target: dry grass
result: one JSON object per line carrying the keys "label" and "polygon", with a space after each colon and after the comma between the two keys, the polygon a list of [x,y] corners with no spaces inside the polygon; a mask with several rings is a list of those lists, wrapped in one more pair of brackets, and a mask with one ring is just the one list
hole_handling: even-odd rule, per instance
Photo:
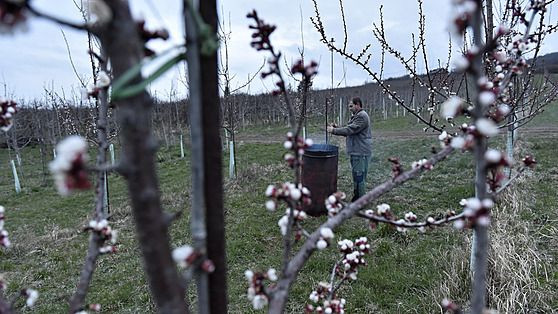
{"label": "dry grass", "polygon": [[487,297],[489,306],[503,313],[519,312],[523,313],[532,312],[552,312],[551,303],[555,296],[555,292],[549,286],[539,282],[540,278],[548,278],[547,267],[547,258],[537,245],[536,236],[533,231],[534,227],[531,223],[521,218],[521,211],[528,210],[522,190],[516,188],[508,191],[504,197],[508,200],[505,205],[499,206],[494,210],[491,228],[491,247],[489,257],[489,266],[487,286]]}
{"label": "dry grass", "polygon": [[[557,310],[553,306],[558,294],[552,287],[553,256],[558,246],[558,229],[555,221],[544,220],[539,223],[524,217],[525,213],[538,217],[541,213],[533,212],[534,196],[524,187],[534,180],[529,171],[499,196],[499,205],[493,210],[490,231],[490,248],[488,260],[487,295],[487,307],[502,313],[549,313]],[[468,244],[463,247],[457,246],[445,252],[448,258],[439,260],[444,279],[437,290],[433,292],[433,299],[440,300],[445,297],[465,306],[469,298],[471,279],[469,272],[471,237],[471,232],[463,234]],[[532,149],[532,142],[516,147],[514,154],[519,157],[524,151]],[[556,179],[551,170],[548,177],[537,178],[541,181],[551,182]]]}

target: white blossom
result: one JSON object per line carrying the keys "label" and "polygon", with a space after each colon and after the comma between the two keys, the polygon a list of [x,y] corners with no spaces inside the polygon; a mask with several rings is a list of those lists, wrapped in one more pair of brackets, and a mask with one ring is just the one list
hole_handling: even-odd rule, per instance
{"label": "white blossom", "polygon": [[465,222],[462,220],[458,220],[454,221],[454,227],[457,229],[463,229],[465,226]]}
{"label": "white blossom", "polygon": [[459,71],[463,71],[467,69],[470,65],[470,63],[468,59],[464,56],[459,56],[454,59],[453,59],[452,63],[456,70]]}
{"label": "white blossom", "polygon": [[387,213],[390,209],[390,206],[387,204],[384,203],[377,206],[377,212],[379,215],[383,215]]}
{"label": "white blossom", "polygon": [[292,141],[288,140],[286,141],[285,141],[283,145],[284,145],[284,148],[288,150],[292,149],[293,145]]}
{"label": "white blossom", "polygon": [[476,129],[482,134],[489,137],[498,135],[499,131],[496,125],[493,120],[486,118],[481,118],[476,121]]}
{"label": "white blossom", "polygon": [[490,149],[485,152],[485,156],[484,157],[486,161],[490,163],[495,164],[499,163],[501,161],[502,157],[501,153],[497,150],[493,149]]}
{"label": "white blossom", "polygon": [[465,148],[466,140],[462,137],[456,137],[451,140],[450,144],[452,148],[457,149],[463,150]]}
{"label": "white blossom", "polygon": [[319,250],[322,250],[326,248],[327,246],[327,242],[323,239],[321,238],[317,241],[316,246]]}
{"label": "white blossom", "polygon": [[191,256],[194,252],[194,250],[192,246],[188,245],[184,245],[173,250],[172,254],[172,258],[176,261],[179,267],[184,268],[188,268],[190,265],[188,261],[187,261]]}
{"label": "white blossom", "polygon": [[479,95],[479,103],[482,105],[487,106],[493,103],[496,99],[496,95],[491,91],[481,91]]}
{"label": "white blossom", "polygon": [[498,113],[503,116],[507,116],[511,111],[511,108],[506,104],[500,104],[498,107]]}
{"label": "white blossom", "polygon": [[477,222],[479,225],[484,226],[488,226],[490,223],[490,218],[488,216],[484,215],[478,217]]}
{"label": "white blossom", "polygon": [[315,303],[319,302],[319,293],[318,295],[317,291],[311,291],[313,292],[309,295],[309,299]]}
{"label": "white blossom", "polygon": [[264,295],[255,295],[253,301],[253,306],[255,310],[259,310],[264,308],[268,303],[268,300],[266,296]]}
{"label": "white blossom", "polygon": [[480,200],[478,198],[472,197],[474,198],[468,198],[466,207],[474,211],[476,211],[482,208],[482,204]]}
{"label": "white blossom", "polygon": [[449,138],[449,136],[447,132],[445,131],[444,131],[439,135],[438,139],[441,141],[443,141]]}
{"label": "white blossom", "polygon": [[89,24],[93,25],[94,24],[98,23],[102,25],[107,23],[111,21],[112,17],[113,17],[112,10],[103,0],[92,0],[88,2],[89,6],[89,13],[91,14]]}
{"label": "white blossom", "polygon": [[30,307],[33,306],[38,297],[38,291],[31,289],[26,289],[25,293],[26,293],[27,298],[26,301],[26,305]]}
{"label": "white blossom", "polygon": [[301,197],[302,193],[301,192],[298,188],[293,188],[289,190],[289,192],[290,198],[296,201],[298,201]]}
{"label": "white blossom", "polygon": [[444,118],[452,118],[456,116],[461,110],[462,108],[462,104],[464,103],[462,99],[456,96],[453,96],[448,99],[442,104],[442,114]]}
{"label": "white blossom", "polygon": [[267,189],[266,190],[265,194],[267,197],[271,197],[275,195],[277,191],[276,187],[273,185],[268,185]]}
{"label": "white blossom", "polygon": [[287,231],[287,228],[289,217],[285,215],[278,221],[278,225],[279,225],[281,229],[281,233],[284,235],[286,235]]}
{"label": "white blossom", "polygon": [[267,275],[268,279],[272,281],[276,281],[278,278],[276,272],[276,270],[272,268],[267,271]]}
{"label": "white blossom", "polygon": [[321,236],[325,239],[330,239],[334,237],[334,235],[333,231],[329,228],[321,228],[320,233]]}
{"label": "white blossom", "polygon": [[305,141],[306,146],[311,147],[313,144],[313,140],[309,138]]}
{"label": "white blossom", "polygon": [[486,199],[483,199],[481,203],[482,203],[482,207],[488,209],[489,209],[493,208],[494,204],[494,202],[493,200],[489,198],[484,198]]}
{"label": "white blossom", "polygon": [[276,209],[276,205],[277,205],[275,201],[273,200],[270,200],[266,201],[265,205],[268,210],[273,211]]}
{"label": "white blossom", "polygon": [[107,73],[105,71],[101,71],[98,75],[96,84],[95,85],[96,88],[104,88],[109,86],[111,82],[111,80]]}
{"label": "white blossom", "polygon": [[246,270],[244,274],[245,276],[248,281],[252,281],[254,274],[252,270]]}

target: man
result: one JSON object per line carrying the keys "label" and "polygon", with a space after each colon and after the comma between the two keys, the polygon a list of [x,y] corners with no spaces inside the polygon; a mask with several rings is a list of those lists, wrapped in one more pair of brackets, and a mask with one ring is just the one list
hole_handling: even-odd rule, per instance
{"label": "man", "polygon": [[366,178],[372,152],[372,141],[369,115],[362,109],[362,101],[358,98],[353,98],[349,104],[349,109],[353,114],[346,127],[338,127],[333,123],[327,127],[327,132],[332,134],[346,137],[346,145],[352,168],[354,187],[354,195],[351,202],[353,202],[362,196],[366,193]]}

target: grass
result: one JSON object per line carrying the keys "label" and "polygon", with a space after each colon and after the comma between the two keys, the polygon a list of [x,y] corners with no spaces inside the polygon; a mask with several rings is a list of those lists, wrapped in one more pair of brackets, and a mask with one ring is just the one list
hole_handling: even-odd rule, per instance
{"label": "grass", "polygon": [[[46,187],[42,186],[41,158],[37,148],[25,148],[22,153],[25,178],[20,178],[24,192],[15,194],[10,158],[7,150],[0,151],[0,203],[6,208],[5,229],[10,232],[11,248],[0,250],[0,271],[8,285],[4,295],[10,300],[23,286],[40,290],[39,300],[32,309],[25,307],[22,299],[14,305],[23,313],[61,313],[67,311],[67,298],[73,294],[87,247],[88,234],[82,230],[92,216],[92,192],[81,192],[67,198],[60,198],[53,188],[53,181],[48,177]],[[523,137],[516,149],[516,155],[534,154],[540,164],[525,173],[502,198],[492,218],[488,305],[503,312],[514,309],[524,312],[548,312],[558,309],[557,220],[558,171],[555,153],[558,147],[558,137]],[[370,231],[365,220],[353,219],[335,231],[336,239],[368,236],[373,251],[366,259],[369,265],[359,270],[359,279],[343,286],[339,293],[347,300],[346,313],[425,313],[440,312],[440,301],[446,297],[466,306],[470,291],[469,262],[471,230],[457,231],[452,227],[432,229],[425,234],[412,230],[402,234],[383,224]],[[246,296],[247,283],[244,274],[245,269],[259,270],[280,269],[282,241],[277,223],[284,211],[268,212],[264,206],[267,184],[279,184],[293,179],[290,170],[281,160],[285,152],[280,143],[264,144],[247,142],[237,143],[237,176],[228,180],[228,152],[224,152],[223,163],[227,244],[229,311],[233,313],[254,313]],[[109,177],[111,225],[119,231],[118,253],[100,257],[87,301],[102,304],[102,313],[153,313],[155,309],[150,297],[134,232],[135,228],[124,181],[113,173]],[[456,152],[433,170],[384,196],[369,207],[388,202],[397,218],[412,210],[422,219],[442,216],[449,210],[459,210],[459,199],[473,196],[474,165],[469,153]],[[183,210],[185,214],[170,229],[173,248],[189,242],[190,177],[188,156],[180,158],[180,146],[160,150],[158,157],[161,199],[166,211],[173,212]],[[374,151],[368,177],[368,189],[388,180],[393,176],[387,157],[399,157],[407,170],[413,161],[429,156],[432,145],[439,145],[433,137],[401,138],[395,133],[388,138],[374,138]],[[308,300],[308,296],[319,281],[327,280],[337,257],[335,247],[314,254],[302,271],[292,290],[287,307],[287,313],[300,313]],[[352,186],[349,163],[342,138],[334,137],[331,143],[340,146],[338,188],[351,196]],[[406,117],[373,123],[373,132],[421,129]],[[287,128],[258,127],[239,133],[273,137],[285,133]],[[307,130],[309,137],[322,135],[320,121],[308,121]],[[316,217],[304,222],[305,229],[311,230],[325,221],[326,217]],[[186,298],[195,304],[195,290],[192,286]],[[500,138],[492,145],[504,147]],[[550,108],[545,114],[558,111]]]}

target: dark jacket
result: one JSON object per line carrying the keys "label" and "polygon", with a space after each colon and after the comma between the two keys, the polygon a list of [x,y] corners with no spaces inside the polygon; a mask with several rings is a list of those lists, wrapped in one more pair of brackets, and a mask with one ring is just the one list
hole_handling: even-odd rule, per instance
{"label": "dark jacket", "polygon": [[332,134],[346,136],[347,153],[350,155],[363,156],[372,156],[372,141],[369,115],[362,109],[353,115],[349,121],[347,126],[343,127],[335,128],[332,130]]}

